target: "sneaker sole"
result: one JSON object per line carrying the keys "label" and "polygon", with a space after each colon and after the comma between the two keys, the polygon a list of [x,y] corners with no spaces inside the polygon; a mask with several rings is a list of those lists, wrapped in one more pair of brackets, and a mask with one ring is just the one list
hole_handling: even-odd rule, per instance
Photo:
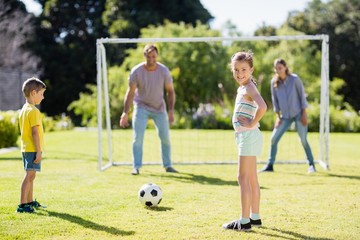
{"label": "sneaker sole", "polygon": [[26,211],[17,211],[14,213],[34,213],[35,211],[30,212]]}
{"label": "sneaker sole", "polygon": [[256,225],[252,224],[251,226],[253,227],[257,227],[258,228],[263,226],[261,225]]}
{"label": "sneaker sole", "polygon": [[34,207],[32,208],[38,209],[42,208],[46,208],[48,207],[44,205],[40,205],[42,206]]}
{"label": "sneaker sole", "polygon": [[237,231],[241,232],[239,231],[249,232],[253,229],[249,228],[251,229],[229,229],[225,227],[221,227],[225,230],[230,230]]}

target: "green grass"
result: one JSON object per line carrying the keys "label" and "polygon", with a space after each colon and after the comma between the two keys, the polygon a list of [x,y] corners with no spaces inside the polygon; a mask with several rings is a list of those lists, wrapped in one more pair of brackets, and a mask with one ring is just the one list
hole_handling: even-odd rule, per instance
{"label": "green grass", "polygon": [[[360,175],[358,159],[360,155],[360,134],[330,134],[330,171],[326,171],[317,166],[318,172],[313,175],[306,174],[307,166],[303,164],[275,165],[276,172],[259,174],[261,189],[261,215],[265,226],[248,233],[221,230],[221,224],[239,217],[240,210],[239,193],[236,181],[236,165],[178,165],[174,166],[182,173],[174,174],[165,173],[161,165],[144,166],[139,176],[130,176],[131,166],[113,167],[103,172],[97,171],[97,153],[96,132],[56,132],[46,134],[47,152],[42,165],[42,172],[37,174],[34,193],[37,199],[49,207],[34,214],[16,214],[15,210],[19,200],[20,186],[24,174],[18,151],[0,155],[0,239],[360,239]],[[163,190],[163,200],[158,208],[150,209],[141,206],[137,198],[137,191],[143,184],[149,182],[157,183]],[[235,148],[232,141],[226,143],[216,147],[221,148],[226,145]],[[230,136],[226,131],[220,134],[222,139]],[[317,134],[310,134],[309,139],[317,139]],[[196,135],[187,139],[192,144]],[[179,154],[175,148],[173,154],[175,158]],[[212,158],[214,153],[210,152],[208,158]],[[265,145],[263,150],[267,153],[268,149]],[[148,152],[159,152],[144,149]],[[267,137],[271,133],[264,132]],[[172,133],[173,138],[177,133]]]}

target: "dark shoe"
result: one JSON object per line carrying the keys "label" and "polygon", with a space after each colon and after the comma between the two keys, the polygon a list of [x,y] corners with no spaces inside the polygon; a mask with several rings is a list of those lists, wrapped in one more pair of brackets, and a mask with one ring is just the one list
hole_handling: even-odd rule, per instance
{"label": "dark shoe", "polygon": [[261,227],[262,226],[262,222],[261,219],[255,220],[254,220],[250,218],[251,227],[252,226],[257,227]]}
{"label": "dark shoe", "polygon": [[266,165],[265,165],[263,169],[262,169],[257,172],[273,172],[274,171],[273,166],[272,164],[268,164]]}
{"label": "dark shoe", "polygon": [[17,211],[15,212],[24,213],[22,212],[29,213],[33,213],[34,211],[33,207],[31,205],[25,204],[26,205],[21,206],[23,205],[18,205]]}
{"label": "dark shoe", "polygon": [[35,201],[34,201],[30,204],[28,205],[30,205],[34,208],[41,208],[39,207],[44,208],[46,208],[46,206],[42,205],[35,199]]}
{"label": "dark shoe", "polygon": [[140,174],[139,169],[135,168],[134,167],[131,173],[133,175],[139,175]]}
{"label": "dark shoe", "polygon": [[233,222],[223,224],[223,229],[239,231],[251,231],[251,222],[250,222],[246,224],[242,224],[241,225],[240,220],[236,220],[232,221]]}
{"label": "dark shoe", "polygon": [[166,172],[178,173],[178,171],[172,167],[168,167],[164,170],[166,170]]}

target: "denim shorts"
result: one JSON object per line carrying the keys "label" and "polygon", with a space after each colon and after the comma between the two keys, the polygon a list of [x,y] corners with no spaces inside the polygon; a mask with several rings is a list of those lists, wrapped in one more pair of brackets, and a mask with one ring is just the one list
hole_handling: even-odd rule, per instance
{"label": "denim shorts", "polygon": [[24,166],[24,170],[27,171],[35,171],[40,172],[41,168],[41,160],[39,164],[34,163],[34,161],[36,158],[36,152],[22,152],[22,158]]}
{"label": "denim shorts", "polygon": [[242,132],[235,133],[236,145],[237,143],[238,149],[238,155],[241,156],[258,156],[261,154],[262,146],[262,135],[259,129],[257,129],[259,128],[251,130]]}

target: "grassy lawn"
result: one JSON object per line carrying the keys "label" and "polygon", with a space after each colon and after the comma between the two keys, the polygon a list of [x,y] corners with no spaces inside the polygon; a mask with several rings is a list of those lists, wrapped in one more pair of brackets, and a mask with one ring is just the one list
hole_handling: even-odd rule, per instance
{"label": "grassy lawn", "polygon": [[[326,171],[317,166],[318,172],[312,175],[307,175],[307,166],[303,164],[275,165],[275,172],[258,174],[261,187],[261,214],[264,226],[247,233],[222,230],[221,225],[226,222],[238,218],[240,213],[240,200],[236,177],[236,165],[174,165],[181,172],[177,174],[165,173],[161,165],[148,165],[143,167],[139,176],[130,176],[131,166],[112,167],[103,172],[97,171],[97,132],[68,131],[46,134],[47,153],[42,165],[42,172],[36,175],[34,194],[37,199],[49,207],[32,214],[16,214],[15,210],[19,200],[20,186],[24,173],[19,151],[15,151],[0,155],[0,239],[360,239],[360,177],[359,164],[360,150],[359,146],[360,134],[330,134],[330,170]],[[227,154],[225,159],[236,160],[236,150],[232,138],[231,131],[214,131],[220,142],[211,146],[211,151],[206,149],[206,141],[212,141],[208,136],[201,151],[191,149],[196,139],[204,137],[198,133],[182,131],[172,131],[174,162],[194,161],[191,151],[198,151],[198,157],[208,159],[214,159]],[[138,189],[144,184],[150,182],[158,184],[163,189],[163,199],[158,208],[151,209],[141,206],[137,198]],[[131,142],[131,131],[120,131],[113,134],[115,159],[126,162],[130,161],[128,147]],[[155,133],[151,133],[145,138],[156,145],[147,144],[144,151],[147,157],[144,161],[159,163],[158,144]],[[292,158],[294,151],[297,158],[303,158],[303,151],[299,150],[283,150],[284,156],[278,158]],[[315,153],[318,135],[311,133],[309,137]],[[300,145],[290,135],[283,145]],[[262,158],[264,161],[269,147],[265,144]],[[264,132],[265,139],[270,136],[270,132]],[[177,144],[182,141],[183,149]],[[120,153],[126,149],[127,153]]]}

